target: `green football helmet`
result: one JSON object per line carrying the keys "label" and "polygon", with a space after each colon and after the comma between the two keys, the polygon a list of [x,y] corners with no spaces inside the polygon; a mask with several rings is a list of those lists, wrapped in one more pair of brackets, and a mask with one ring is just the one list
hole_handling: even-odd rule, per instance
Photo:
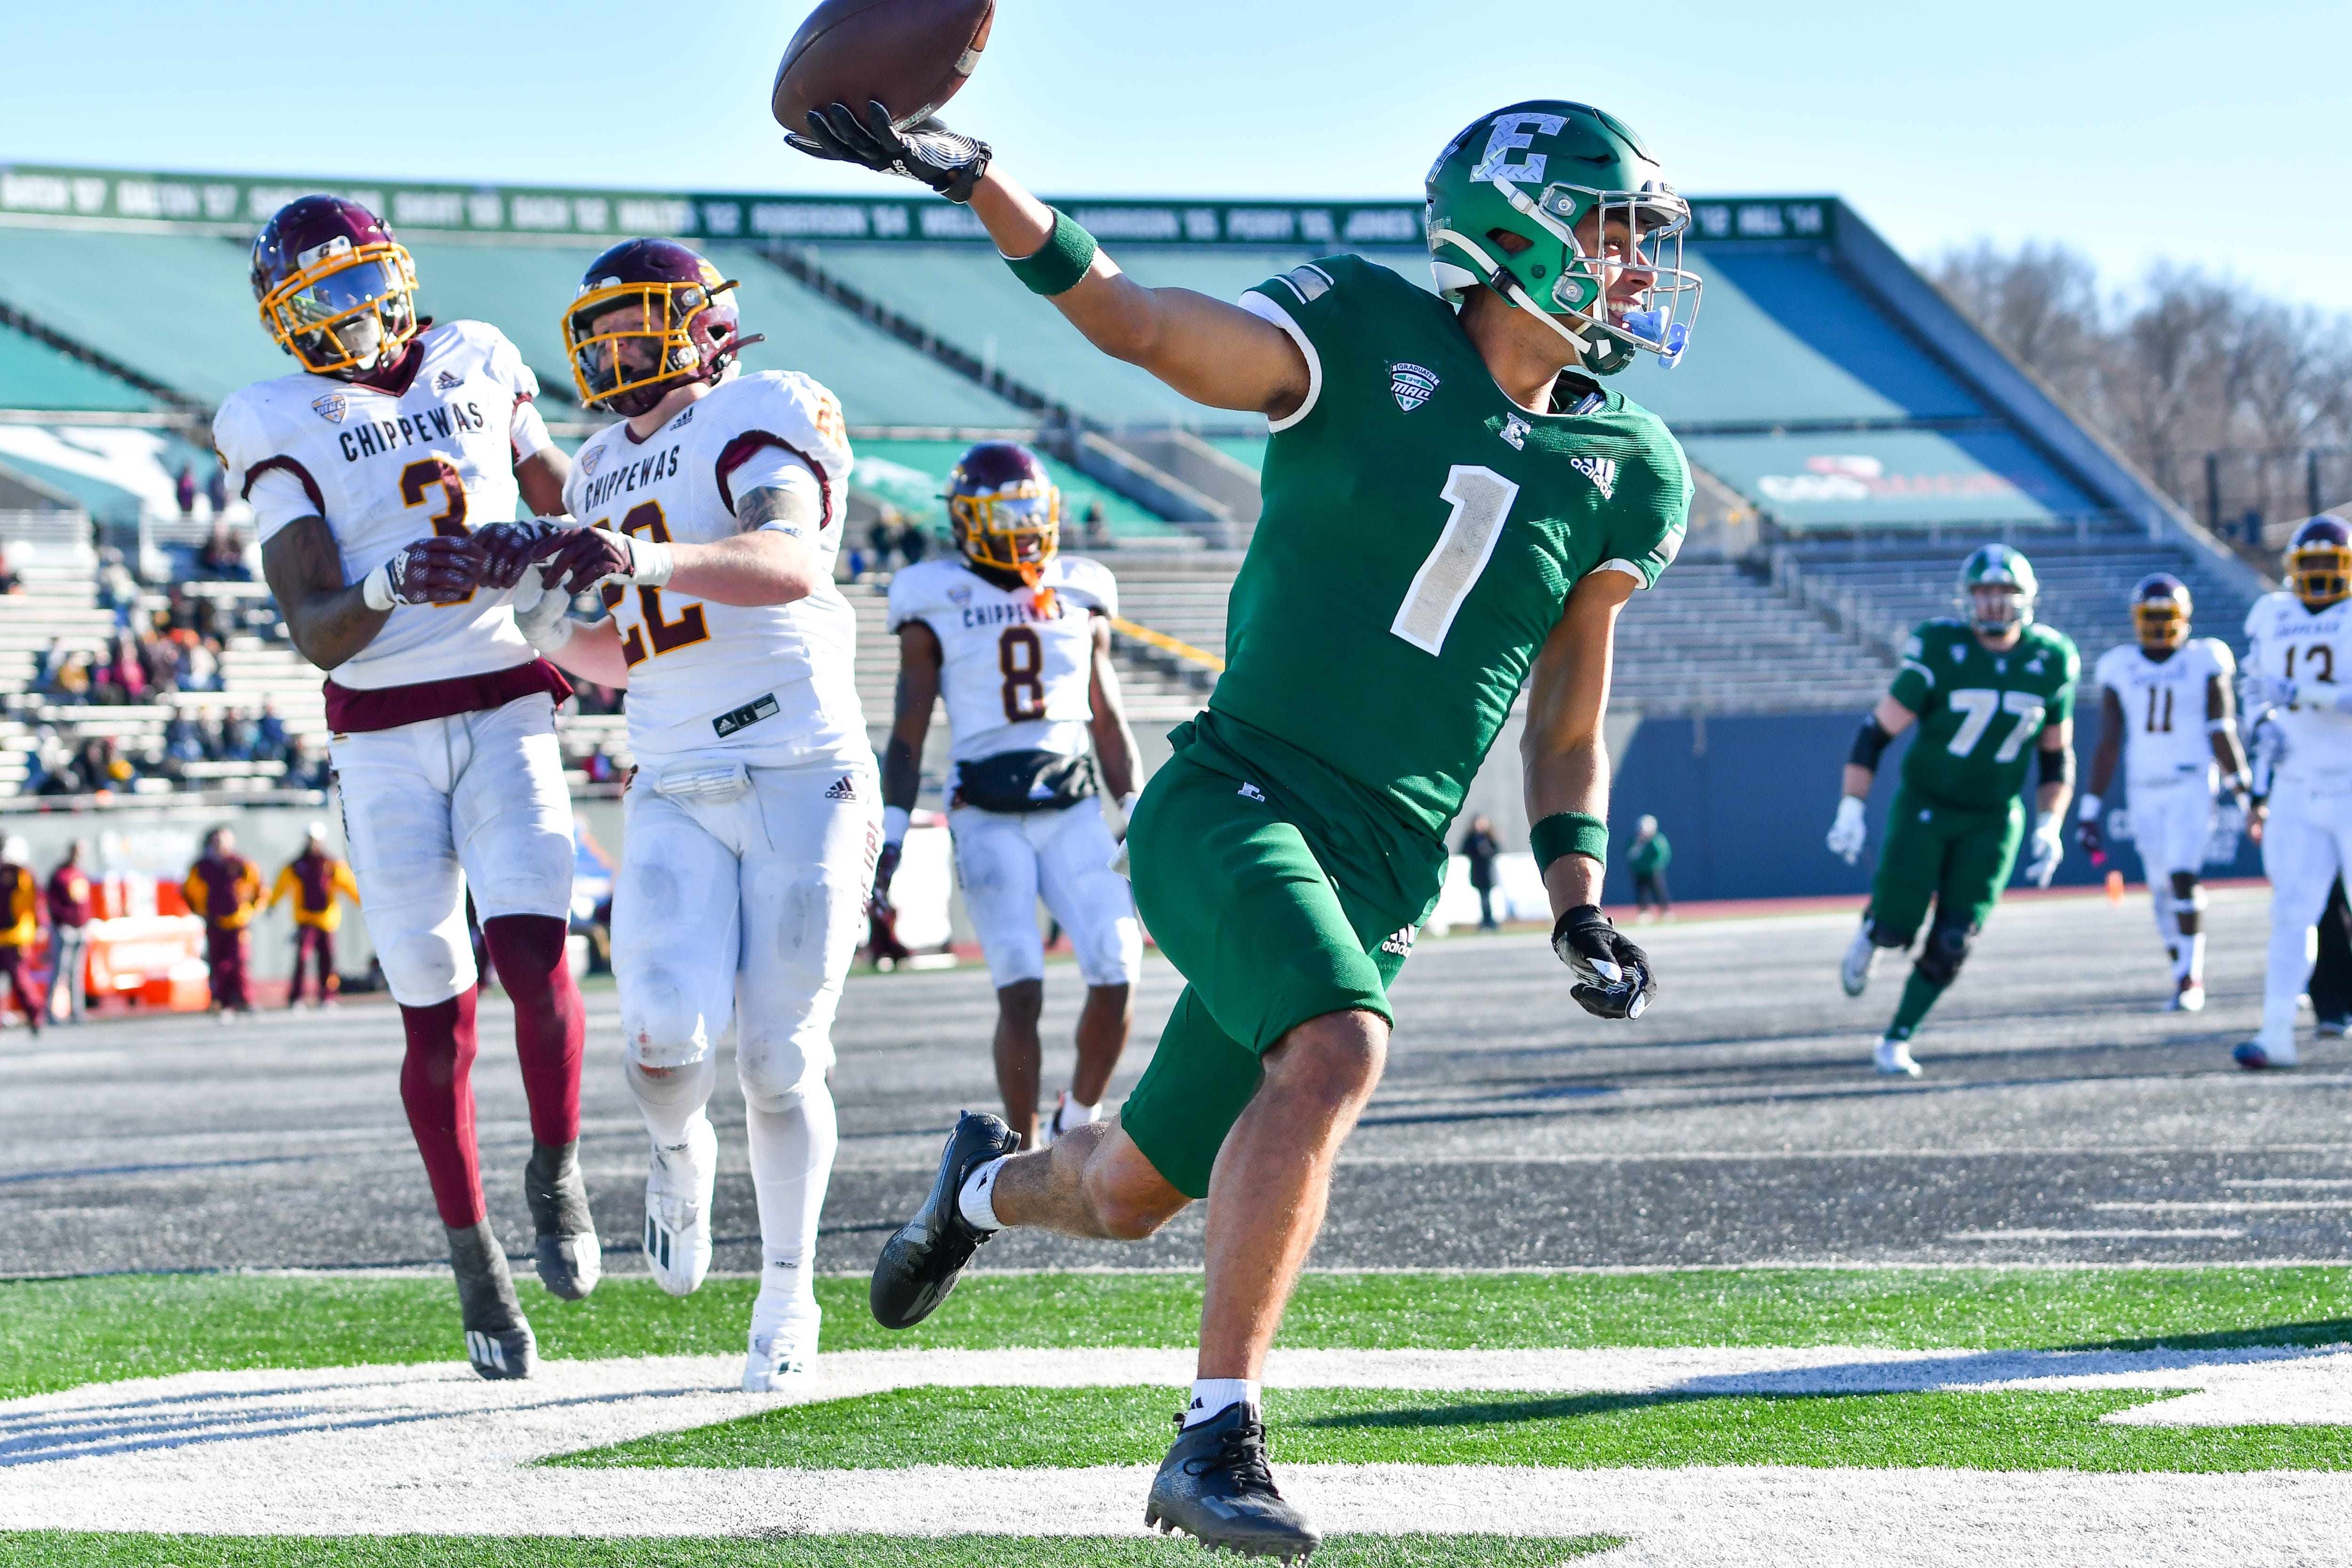
{"label": "green football helmet", "polygon": [[[1655,353],[1669,368],[1681,358],[1696,319],[1702,281],[1680,264],[1689,206],[1663,179],[1657,163],[1636,134],[1613,117],[1582,103],[1529,100],[1483,116],[1457,134],[1427,174],[1427,232],[1436,288],[1450,302],[1481,284],[1547,321],[1575,347],[1583,368],[1603,376],[1623,370],[1643,352]],[[1635,240],[1622,270],[1647,277],[1647,287],[1633,308],[1605,299],[1602,260],[1585,252],[1577,226],[1597,212],[1602,233],[1612,220],[1625,223]]]}
{"label": "green football helmet", "polygon": [[[1967,558],[1960,570],[1957,595],[1961,609],[1975,631],[1995,637],[2032,623],[2039,582],[2030,562],[2021,552],[2007,544],[1996,543],[1981,546]],[[1982,586],[2012,589],[1992,602],[2013,608],[2014,616],[1988,616],[1984,606],[1978,602],[1975,591]]]}

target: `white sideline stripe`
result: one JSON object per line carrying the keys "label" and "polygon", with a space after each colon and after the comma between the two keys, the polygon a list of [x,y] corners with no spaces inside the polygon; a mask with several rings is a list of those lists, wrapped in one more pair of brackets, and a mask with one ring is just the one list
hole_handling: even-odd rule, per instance
{"label": "white sideline stripe", "polygon": [[[1147,1472],[1120,1468],[1069,1472],[695,1470],[521,1468],[540,1458],[730,1419],[767,1406],[928,1384],[986,1386],[1161,1385],[1174,1404],[1192,1372],[1191,1350],[849,1352],[824,1356],[804,1392],[773,1397],[732,1393],[740,1363],[730,1356],[544,1363],[528,1383],[482,1383],[458,1364],[191,1373],[82,1388],[0,1404],[0,1527],[231,1533],[724,1534],[753,1531],[1070,1533],[1138,1529]],[[2045,1552],[2063,1540],[2068,1562],[2191,1561],[2228,1540],[2230,1562],[2250,1562],[2246,1542],[2304,1545],[2352,1521],[2352,1476],[2095,1476],[1887,1470],[1575,1471],[1478,1467],[1285,1467],[1282,1476],[1331,1528],[1381,1532],[1438,1529],[1635,1535],[1663,1561],[1880,1561],[1894,1538],[1919,1563]],[[2117,1388],[2192,1392],[2106,1417],[2131,1426],[2352,1424],[2352,1348],[2171,1352],[1908,1351],[1815,1347],[1503,1351],[1276,1351],[1268,1384],[1508,1393],[1681,1391],[1702,1394]]]}
{"label": "white sideline stripe", "polygon": [[1944,1239],[1951,1241],[1992,1242],[2019,1241],[2059,1241],[2079,1239],[2241,1238],[2248,1234],[2243,1228],[2207,1227],[2203,1228],[2030,1228],[1969,1230],[1944,1233]]}
{"label": "white sideline stripe", "polygon": [[2294,1212],[2352,1209],[2352,1199],[2248,1200],[2204,1201],[2123,1201],[2094,1203],[2086,1206],[2095,1211],[2105,1212],[2244,1214],[2248,1213]]}

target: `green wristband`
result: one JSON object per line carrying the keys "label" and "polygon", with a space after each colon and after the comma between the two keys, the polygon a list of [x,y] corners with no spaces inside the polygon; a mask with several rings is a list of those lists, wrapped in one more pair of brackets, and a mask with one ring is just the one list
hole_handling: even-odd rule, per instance
{"label": "green wristband", "polygon": [[1016,278],[1033,292],[1050,298],[1066,292],[1085,278],[1099,247],[1092,235],[1058,209],[1048,208],[1054,215],[1054,226],[1044,247],[1029,257],[1004,258]]}
{"label": "green wristband", "polygon": [[1539,874],[1557,859],[1570,853],[1587,856],[1606,868],[1608,848],[1608,825],[1599,816],[1579,812],[1565,812],[1549,815],[1534,824],[1530,832],[1530,847],[1538,865]]}

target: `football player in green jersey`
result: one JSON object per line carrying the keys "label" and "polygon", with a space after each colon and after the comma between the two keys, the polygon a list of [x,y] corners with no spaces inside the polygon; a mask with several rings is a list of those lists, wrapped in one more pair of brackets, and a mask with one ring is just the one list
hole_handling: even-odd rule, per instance
{"label": "football player in green jersey", "polygon": [[1671,361],[1685,345],[1699,283],[1678,265],[1688,210],[1633,132],[1587,105],[1538,100],[1482,116],[1445,148],[1427,179],[1434,294],[1360,257],[1332,256],[1265,281],[1232,306],[1184,289],[1139,287],[1078,226],[992,168],[987,146],[929,124],[899,132],[880,105],[814,113],[801,149],[916,177],[977,215],[1015,273],[1098,346],[1207,405],[1264,413],[1272,425],[1261,521],[1230,596],[1226,674],[1138,803],[1128,843],[1138,906],[1163,952],[1189,981],[1146,1072],[1118,1116],[1025,1155],[996,1118],[966,1113],[923,1210],[887,1244],[871,1284],[877,1319],[903,1328],[933,1310],[981,1240],[1008,1224],[1108,1239],[1149,1236],[1192,1200],[1209,1200],[1200,1377],[1147,1505],[1148,1519],[1247,1552],[1295,1557],[1318,1540],[1265,1469],[1257,1388],[1265,1352],[1323,1216],[1336,1153],[1380,1079],[1392,1019],[1386,994],[1444,880],[1446,828],[1524,685],[1529,691],[1523,754],[1528,815],[1578,1004],[1601,1017],[1634,1017],[1655,993],[1648,960],[1599,910],[1609,770],[1601,739],[1616,616],[1632,593],[1655,584],[1684,536],[1692,482],[1681,450],[1660,420],[1597,381],[1649,351]]}
{"label": "football player in green jersey", "polygon": [[1840,978],[1848,995],[1860,996],[1884,949],[1909,949],[1933,902],[1935,918],[1874,1059],[1881,1074],[1918,1076],[1907,1042],[1937,997],[1952,983],[2013,868],[2025,825],[2020,797],[2031,752],[2040,760],[2036,807],[2025,874],[2037,887],[2048,887],[2063,853],[2063,816],[2073,786],[2072,714],[2080,658],[2071,639],[2032,619],[2037,583],[2030,562],[2007,544],[1976,550],[1962,565],[1958,595],[1966,618],[1927,621],[1909,638],[1893,687],[1865,721],[1850,755],[1828,847],[1853,864],[1865,845],[1864,805],[1884,748],[1915,722],[1920,727],[1906,753],[1862,924],[1845,956]]}

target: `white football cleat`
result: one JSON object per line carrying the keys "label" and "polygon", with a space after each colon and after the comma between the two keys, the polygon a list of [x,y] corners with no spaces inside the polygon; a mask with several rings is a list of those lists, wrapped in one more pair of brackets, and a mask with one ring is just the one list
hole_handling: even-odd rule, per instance
{"label": "white football cleat", "polygon": [[756,1304],[742,1386],[745,1393],[782,1393],[803,1387],[812,1381],[823,1311],[812,1296],[789,1304],[780,1320],[768,1326],[768,1315]]}
{"label": "white football cleat", "polygon": [[698,1113],[688,1128],[685,1142],[668,1148],[655,1142],[647,1182],[645,1250],[652,1278],[667,1292],[679,1297],[693,1293],[704,1280],[712,1259],[709,1215],[715,1185],[717,1146],[716,1131],[706,1114]]}
{"label": "white football cleat", "polygon": [[1886,1038],[1880,1040],[1874,1050],[1874,1067],[1881,1075],[1916,1077],[1921,1075],[1922,1069],[1911,1057],[1906,1041]]}
{"label": "white football cleat", "polygon": [[2166,1011],[2195,1013],[2203,1011],[2206,1004],[2206,991],[2200,981],[2188,980],[2182,982],[2168,1003]]}
{"label": "white football cleat", "polygon": [[1844,993],[1851,997],[1858,997],[1863,994],[1874,973],[1883,949],[1873,941],[1870,924],[1866,920],[1857,931],[1843,958],[1840,976]]}

